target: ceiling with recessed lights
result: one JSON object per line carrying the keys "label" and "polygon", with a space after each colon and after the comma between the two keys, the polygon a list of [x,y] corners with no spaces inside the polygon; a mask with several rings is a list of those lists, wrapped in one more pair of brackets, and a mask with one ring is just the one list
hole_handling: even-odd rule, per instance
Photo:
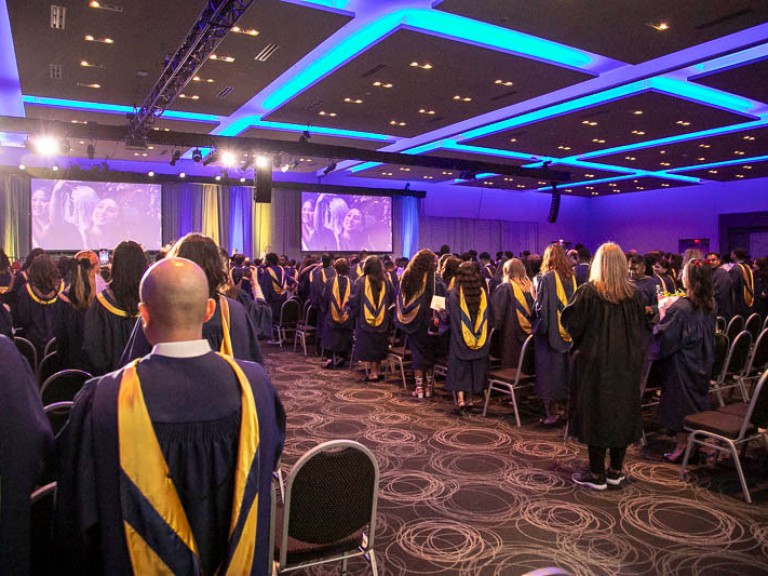
{"label": "ceiling with recessed lights", "polygon": [[[545,167],[570,173],[570,181],[558,184],[563,193],[587,197],[768,177],[768,3],[764,0],[646,0],[642,2],[564,0],[256,0],[152,128],[158,130],[296,141],[307,131],[313,142],[412,155],[422,154],[521,167]],[[204,0],[57,0],[0,0],[0,114],[74,123],[126,124],[126,114],[141,104],[205,6]],[[493,188],[516,192],[551,189],[549,182],[523,175],[483,173],[332,158],[283,155],[284,180],[317,177],[328,183],[397,181],[429,190],[431,186],[454,186],[458,190]],[[173,168],[168,164],[176,150],[163,145],[137,151],[118,142],[71,141],[67,162],[86,162],[88,145],[95,145],[95,161],[120,161],[132,171],[170,173],[198,168],[187,149]],[[10,137],[0,135],[4,149],[20,145]],[[216,162],[204,168],[214,175]]]}

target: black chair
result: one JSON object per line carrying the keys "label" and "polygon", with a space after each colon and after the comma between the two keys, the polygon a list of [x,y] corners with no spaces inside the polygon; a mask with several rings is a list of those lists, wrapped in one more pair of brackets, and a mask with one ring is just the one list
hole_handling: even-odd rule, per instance
{"label": "black chair", "polygon": [[65,368],[59,358],[58,352],[55,350],[46,355],[40,362],[39,369],[38,379],[41,384],[45,382],[50,376]]}
{"label": "black chair", "polygon": [[30,521],[30,528],[31,560],[30,573],[34,576],[56,574],[61,568],[57,566],[53,533],[53,519],[56,482],[52,482],[35,490],[30,497],[31,512]]}
{"label": "black chair", "polygon": [[746,383],[756,382],[762,372],[768,369],[768,328],[759,334],[753,347],[745,369],[743,377]]}
{"label": "black chair", "polygon": [[91,379],[92,375],[86,371],[74,369],[66,369],[58,372],[49,377],[43,384],[41,388],[41,395],[43,406],[47,406],[56,403],[73,401],[76,395],[83,386],[87,380]]}
{"label": "black chair", "polygon": [[750,333],[752,337],[752,342],[756,342],[759,335],[762,329],[762,319],[758,313],[752,313],[747,319],[744,325],[744,330]]}
{"label": "black chair", "polygon": [[717,316],[716,319],[716,332],[718,332],[725,333],[727,328],[727,323],[725,318],[721,316]]}
{"label": "black chair", "polygon": [[284,341],[289,341],[288,335],[295,333],[297,325],[299,321],[301,307],[298,298],[289,298],[282,304],[281,308],[280,317],[276,323],[273,323],[273,340],[282,348]]}
{"label": "black chair", "polygon": [[360,443],[347,440],[335,440],[320,444],[303,455],[290,472],[286,482],[284,507],[281,514],[277,513],[276,524],[275,573],[280,574],[330,562],[342,562],[342,573],[347,573],[348,558],[363,557],[369,562],[374,576],[378,574],[374,545],[379,474],[379,468],[373,453]]}
{"label": "black chair", "polygon": [[768,387],[768,370],[766,370],[758,381],[751,402],[734,404],[714,410],[701,412],[687,416],[684,420],[684,428],[690,432],[680,471],[680,479],[685,480],[685,470],[694,446],[705,446],[716,453],[725,453],[730,454],[738,475],[745,501],[751,504],[751,498],[740,460],[745,454],[748,444],[753,440],[762,439],[765,447],[768,448]]}
{"label": "black chair", "polygon": [[47,355],[56,350],[56,337],[52,337],[46,344],[44,348],[43,357],[47,356]]}
{"label": "black chair", "polygon": [[66,423],[69,417],[74,402],[70,401],[63,401],[47,405],[43,408],[50,423],[54,436],[56,436]]}
{"label": "black chair", "polygon": [[297,324],[294,336],[294,351],[296,351],[296,347],[299,341],[301,341],[302,346],[305,357],[307,356],[307,340],[313,338],[317,338],[317,310],[315,307],[308,303],[305,307],[303,320]]}
{"label": "black chair", "polygon": [[744,375],[752,344],[752,337],[748,332],[742,331],[735,337],[730,346],[726,360],[723,364],[721,369],[717,375],[711,382],[712,391],[715,393],[719,405],[724,407],[725,403],[723,396],[723,391],[735,388],[739,388],[743,401],[747,402],[748,398],[744,381]]}
{"label": "black chair", "polygon": [[726,329],[726,334],[732,343],[735,338],[744,328],[744,318],[739,315],[735,315],[730,320]]}
{"label": "black chair", "polygon": [[29,364],[34,374],[37,376],[38,372],[38,364],[37,351],[33,343],[24,337],[16,336],[14,338],[14,343],[19,351]]}
{"label": "black chair", "polygon": [[521,350],[517,368],[502,368],[489,371],[487,375],[488,385],[482,416],[486,416],[488,406],[491,398],[492,392],[497,391],[507,394],[513,407],[517,427],[521,426],[516,396],[516,391],[522,388],[532,386],[535,380],[535,353],[534,338],[532,334],[526,338]]}
{"label": "black chair", "polygon": [[390,372],[395,372],[396,366],[398,367],[404,388],[407,388],[407,382],[405,372],[405,365],[411,363],[411,353],[407,345],[407,336],[405,336],[402,341],[402,345],[390,346],[388,351],[387,360],[390,368]]}
{"label": "black chair", "polygon": [[712,380],[716,379],[721,372],[724,364],[727,358],[730,346],[730,339],[723,333],[715,333],[715,341],[714,352],[715,356],[712,371],[711,378]]}

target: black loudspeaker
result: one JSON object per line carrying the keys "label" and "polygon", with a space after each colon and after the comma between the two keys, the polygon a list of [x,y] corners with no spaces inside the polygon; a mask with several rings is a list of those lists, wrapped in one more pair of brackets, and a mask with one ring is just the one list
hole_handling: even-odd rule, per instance
{"label": "black loudspeaker", "polygon": [[552,195],[550,209],[549,214],[547,220],[551,223],[555,223],[558,217],[560,205],[560,193],[555,184],[552,184]]}
{"label": "black loudspeaker", "polygon": [[271,166],[264,168],[259,168],[256,170],[254,179],[255,187],[253,194],[253,201],[256,203],[271,203],[272,193],[272,175]]}

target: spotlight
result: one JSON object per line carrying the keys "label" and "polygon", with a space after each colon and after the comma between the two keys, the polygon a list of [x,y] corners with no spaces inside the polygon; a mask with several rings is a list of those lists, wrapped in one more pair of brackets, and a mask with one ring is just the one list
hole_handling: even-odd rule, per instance
{"label": "spotlight", "polygon": [[87,156],[89,160],[93,160],[95,155],[95,146],[92,144],[88,144],[87,147]]}
{"label": "spotlight", "polygon": [[57,165],[53,165],[52,167],[52,171],[57,172],[58,172],[59,168]]}
{"label": "spotlight", "polygon": [[271,165],[269,158],[265,156],[258,156],[256,159],[256,164],[257,170],[264,170],[269,169],[271,173]]}
{"label": "spotlight", "polygon": [[179,174],[179,178],[183,179],[186,178],[186,173],[182,172],[180,173]]}
{"label": "spotlight", "polygon": [[337,166],[337,162],[333,161],[327,165],[323,172],[324,176],[329,174],[335,170]]}
{"label": "spotlight", "polygon": [[150,178],[155,176],[155,172],[150,170],[147,174]]}
{"label": "spotlight", "polygon": [[26,169],[26,166],[23,164],[19,164],[18,168],[23,171],[24,170]]}
{"label": "spotlight", "polygon": [[215,178],[216,181],[220,181],[222,177],[220,176],[222,175],[216,175]]}
{"label": "spotlight", "polygon": [[229,151],[223,151],[220,156],[221,163],[226,167],[230,168],[234,168],[237,163],[237,158],[233,152]]}
{"label": "spotlight", "polygon": [[47,157],[59,154],[61,150],[61,145],[58,139],[50,136],[38,136],[27,142],[27,147],[30,148],[38,154]]}
{"label": "spotlight", "polygon": [[199,163],[202,159],[202,154],[201,149],[197,148],[193,150],[192,154],[192,158],[194,162]]}
{"label": "spotlight", "polygon": [[218,159],[218,151],[214,151],[207,155],[203,161],[203,166],[207,166],[214,162]]}
{"label": "spotlight", "polygon": [[290,162],[283,164],[280,168],[281,172],[285,173],[297,167],[299,163],[298,160],[295,160],[295,159]]}
{"label": "spotlight", "polygon": [[173,153],[171,161],[170,159],[170,164],[172,167],[176,165],[176,163],[180,158],[181,154],[180,150],[175,150]]}

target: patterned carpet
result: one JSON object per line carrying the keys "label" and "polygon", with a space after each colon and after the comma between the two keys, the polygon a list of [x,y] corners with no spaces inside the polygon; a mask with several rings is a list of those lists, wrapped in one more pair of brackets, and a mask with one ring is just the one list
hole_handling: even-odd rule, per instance
{"label": "patterned carpet", "polygon": [[[508,405],[494,399],[485,419],[478,409],[462,417],[455,415],[449,396],[438,393],[435,398],[417,403],[402,387],[399,377],[389,376],[385,383],[363,384],[361,371],[323,370],[319,359],[264,345],[267,366],[288,414],[288,434],[283,462],[285,472],[307,449],[324,440],[347,438],[362,442],[376,454],[381,471],[376,547],[381,575],[476,575],[515,576],[537,568],[554,565],[575,575],[768,575],[768,459],[762,446],[751,445],[745,470],[752,491],[753,505],[744,503],[735,470],[729,464],[689,467],[689,483],[678,480],[679,467],[662,461],[660,454],[672,448],[673,440],[648,426],[650,447],[630,447],[625,465],[629,480],[621,487],[597,493],[572,484],[570,475],[586,463],[586,449],[574,442],[562,442],[563,428],[546,429],[538,425],[538,402],[521,403],[522,428],[516,428]],[[368,574],[365,563],[350,562],[351,574]],[[339,574],[339,567],[308,570],[309,574]]]}

